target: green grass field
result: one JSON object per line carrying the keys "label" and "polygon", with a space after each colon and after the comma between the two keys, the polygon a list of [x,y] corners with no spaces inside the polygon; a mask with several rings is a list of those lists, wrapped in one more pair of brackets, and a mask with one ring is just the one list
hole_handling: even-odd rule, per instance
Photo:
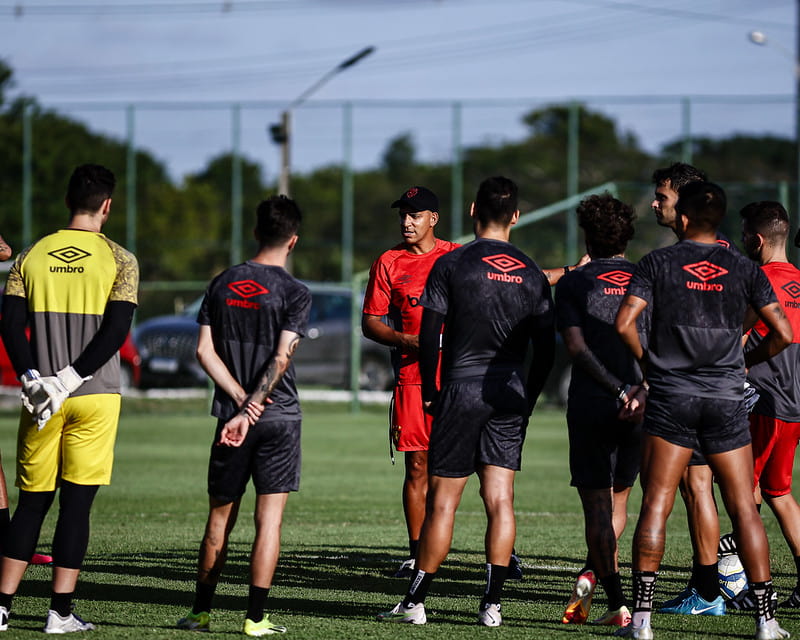
{"label": "green grass field", "polygon": [[[289,628],[289,638],[468,638],[476,633],[509,638],[567,638],[608,636],[612,629],[561,625],[560,617],[585,553],[578,494],[568,486],[567,449],[563,412],[551,409],[537,411],[528,432],[522,471],[517,478],[518,548],[525,567],[525,580],[507,583],[504,595],[504,626],[493,630],[473,625],[483,584],[483,532],[485,519],[474,479],[470,481],[457,517],[451,554],[437,576],[427,602],[429,623],[425,627],[384,625],[374,622],[374,614],[395,605],[404,592],[407,582],[386,577],[405,555],[407,544],[400,503],[401,461],[393,468],[388,459],[385,408],[366,407],[357,416],[338,405],[306,404],[302,490],[290,497],[283,528],[283,551],[268,607],[274,619]],[[192,602],[196,553],[206,517],[206,461],[214,424],[204,401],[124,400],[113,483],[101,490],[94,506],[90,546],[78,592],[78,612],[99,627],[91,636],[99,638],[177,638],[187,634],[172,627]],[[253,495],[247,494],[232,542],[228,565],[216,597],[212,623],[214,633],[240,634],[246,603]],[[657,639],[753,637],[751,615],[735,613],[719,618],[654,615],[653,624]],[[8,638],[39,636],[48,604],[50,569],[31,566],[14,603]],[[692,557],[681,503],[672,517],[657,599],[676,593],[686,581]],[[794,584],[794,566],[772,515],[764,514],[773,548],[773,572],[780,597],[785,597]],[[7,411],[0,414],[0,440],[9,481],[12,485],[16,415]],[[633,514],[620,549],[626,586],[629,593],[630,541],[641,492],[636,488],[629,512]],[[785,628],[800,634],[800,614],[788,610],[779,616]],[[49,514],[38,549],[48,550],[55,518]],[[599,593],[592,611],[598,615],[605,610],[605,596]],[[11,489],[13,507],[17,490]]]}

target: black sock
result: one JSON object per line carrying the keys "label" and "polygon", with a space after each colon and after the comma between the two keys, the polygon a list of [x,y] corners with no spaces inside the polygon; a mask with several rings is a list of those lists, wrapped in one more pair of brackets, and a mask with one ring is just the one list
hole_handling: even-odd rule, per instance
{"label": "black sock", "polygon": [[73,592],[67,593],[59,593],[51,592],[50,609],[54,610],[62,618],[70,615],[71,611]]}
{"label": "black sock", "polygon": [[622,588],[622,582],[619,572],[615,572],[599,580],[608,598],[608,610],[613,611],[617,610],[626,604]]}
{"label": "black sock", "polygon": [[13,598],[15,594],[8,594],[0,593],[0,606],[5,607],[7,611],[10,611]]}
{"label": "black sock", "polygon": [[195,614],[202,612],[211,612],[211,604],[216,588],[216,584],[207,584],[198,581],[196,584],[196,588],[195,599],[192,611]]}
{"label": "black sock", "polygon": [[419,603],[424,603],[428,591],[431,583],[436,573],[428,573],[417,569],[411,579],[408,591],[402,603],[404,607]]}
{"label": "black sock", "polygon": [[720,595],[718,570],[716,563],[709,565],[696,565],[693,570],[694,577],[694,587],[698,594],[704,599],[710,603]]}
{"label": "black sock", "polygon": [[254,622],[259,622],[263,619],[266,602],[270,589],[250,585],[249,590],[247,616],[246,617]]}
{"label": "black sock", "polygon": [[750,583],[750,589],[756,600],[756,617],[757,621],[768,621],[774,619],[775,613],[772,602],[773,584],[771,580],[764,582],[754,582]]}
{"label": "black sock", "polygon": [[759,502],[760,503],[756,503],[756,507],[758,512],[760,513],[762,506],[763,503]]}
{"label": "black sock", "polygon": [[484,595],[481,602],[482,608],[489,604],[500,604],[501,600],[501,592],[508,573],[508,566],[504,566],[487,563],[487,582]]}
{"label": "black sock", "polygon": [[416,558],[418,550],[419,544],[419,540],[417,539],[415,540],[409,540],[409,558]]}

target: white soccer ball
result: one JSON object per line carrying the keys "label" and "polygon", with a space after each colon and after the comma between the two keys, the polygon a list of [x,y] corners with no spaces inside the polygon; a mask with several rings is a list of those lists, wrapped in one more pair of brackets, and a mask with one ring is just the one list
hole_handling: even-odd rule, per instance
{"label": "white soccer ball", "polygon": [[726,599],[731,599],[747,588],[748,584],[746,574],[738,554],[733,554],[722,557],[718,562],[718,576],[720,589]]}

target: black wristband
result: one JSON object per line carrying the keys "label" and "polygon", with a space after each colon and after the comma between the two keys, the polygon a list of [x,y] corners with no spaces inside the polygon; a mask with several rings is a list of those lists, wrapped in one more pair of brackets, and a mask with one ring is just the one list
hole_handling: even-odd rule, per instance
{"label": "black wristband", "polygon": [[567,265],[566,264],[563,268],[563,275],[567,275],[569,272],[569,266]]}
{"label": "black wristband", "polygon": [[626,385],[621,385],[618,389],[618,393],[617,398],[618,400],[623,401],[627,394],[630,390],[631,386],[628,384],[624,384]]}

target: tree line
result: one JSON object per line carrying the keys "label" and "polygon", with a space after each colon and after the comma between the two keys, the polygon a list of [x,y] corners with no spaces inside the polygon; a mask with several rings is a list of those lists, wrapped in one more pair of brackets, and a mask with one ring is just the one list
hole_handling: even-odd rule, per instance
{"label": "tree line", "polygon": [[[34,239],[63,226],[67,215],[62,199],[67,179],[75,165],[86,162],[102,163],[116,172],[118,183],[112,215],[105,229],[108,236],[123,243],[125,236],[127,142],[92,131],[88,125],[41,106],[33,97],[8,97],[13,84],[13,70],[0,60],[0,217],[2,234],[17,251],[22,239],[23,112],[29,108],[35,133],[32,166]],[[231,235],[231,155],[224,152],[208,160],[204,168],[174,183],[163,163],[146,151],[136,150],[137,252],[143,281],[206,281],[229,264]],[[462,229],[469,230],[468,203],[476,184],[489,175],[507,175],[520,185],[521,211],[530,211],[566,197],[568,107],[558,105],[530,111],[522,119],[528,130],[522,139],[494,146],[478,144],[463,151],[464,199],[460,212]],[[672,141],[655,154],[646,152],[636,136],[602,113],[581,108],[579,118],[579,191],[613,180],[620,187],[619,197],[635,206],[640,220],[629,253],[634,260],[656,246],[673,242],[671,234],[653,223],[649,205],[652,198],[650,179],[653,169],[680,159],[683,141]],[[450,227],[451,165],[422,162],[416,156],[413,136],[407,132],[388,142],[379,166],[354,174],[355,212],[354,271],[367,269],[379,252],[399,242],[398,222],[389,206],[410,184],[424,184],[437,193],[445,210],[439,233],[445,238]],[[692,141],[692,162],[728,190],[732,213],[751,199],[777,199],[776,184],[795,180],[795,141],[778,137],[739,134],[722,139],[699,137]],[[342,166],[329,165],[292,177],[292,191],[304,212],[301,241],[293,254],[292,271],[303,280],[339,280],[341,259]],[[564,214],[520,230],[512,239],[543,266],[559,266],[566,260]],[[252,251],[252,220],[257,203],[277,188],[264,183],[259,163],[242,157],[243,213],[242,245],[244,258]],[[145,297],[140,315],[170,312],[169,293]],[[723,230],[735,241],[739,236],[737,215],[730,215]]]}

